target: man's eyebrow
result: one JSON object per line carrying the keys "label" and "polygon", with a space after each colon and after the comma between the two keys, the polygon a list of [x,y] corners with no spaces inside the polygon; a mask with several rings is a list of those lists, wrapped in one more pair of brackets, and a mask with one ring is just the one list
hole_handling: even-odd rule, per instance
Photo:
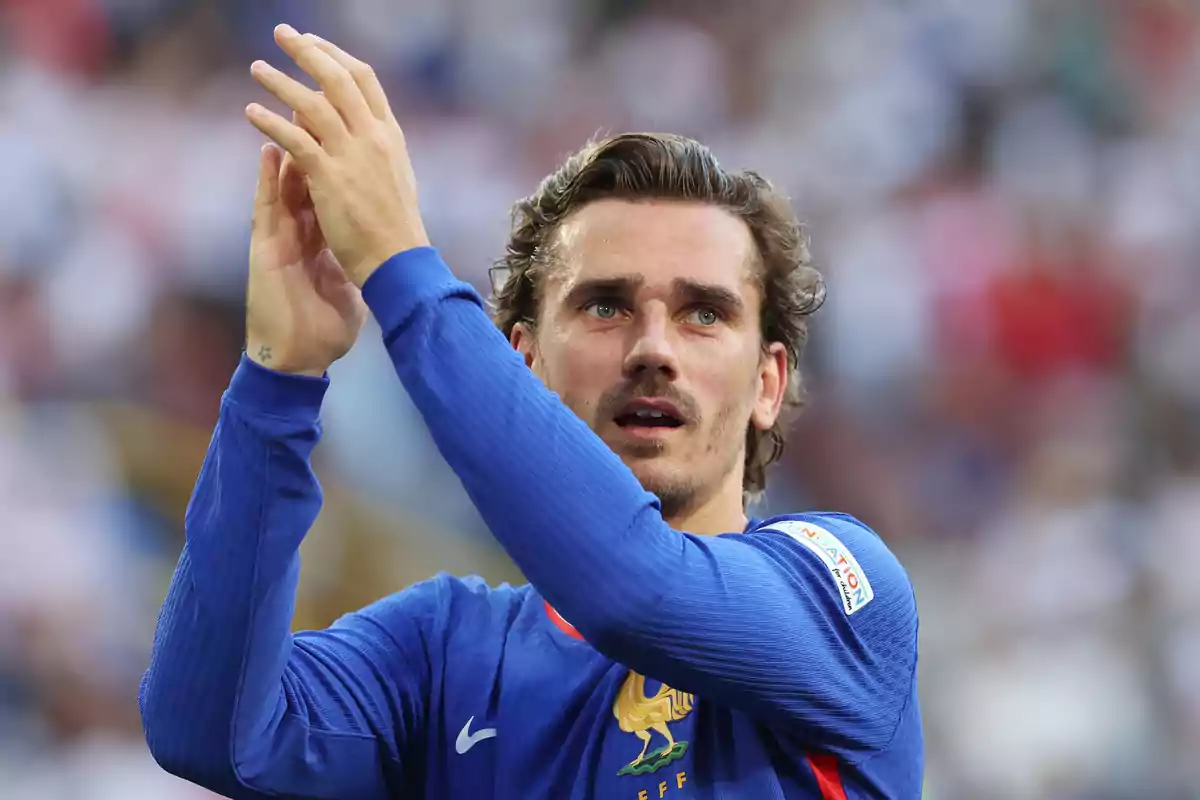
{"label": "man's eyebrow", "polygon": [[644,277],[640,275],[632,275],[612,278],[602,278],[582,280],[570,287],[564,299],[564,303],[571,306],[582,304],[585,300],[600,296],[631,298],[644,283]]}
{"label": "man's eyebrow", "polygon": [[739,293],[725,286],[717,284],[710,284],[684,278],[673,281],[673,288],[676,293],[684,298],[691,304],[708,304],[722,309],[731,313],[741,313],[744,309],[744,302]]}

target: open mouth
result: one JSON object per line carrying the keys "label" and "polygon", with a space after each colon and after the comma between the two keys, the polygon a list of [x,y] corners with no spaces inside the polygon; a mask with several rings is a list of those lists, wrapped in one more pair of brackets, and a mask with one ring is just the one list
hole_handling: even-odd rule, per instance
{"label": "open mouth", "polygon": [[682,427],[684,422],[679,412],[669,403],[658,401],[645,401],[639,400],[629,404],[615,416],[614,421],[621,429],[644,429],[648,428],[671,429]]}

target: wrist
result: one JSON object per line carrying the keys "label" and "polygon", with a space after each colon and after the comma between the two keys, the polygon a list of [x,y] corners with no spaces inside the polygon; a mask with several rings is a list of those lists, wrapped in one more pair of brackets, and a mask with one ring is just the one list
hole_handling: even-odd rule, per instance
{"label": "wrist", "polygon": [[305,364],[289,358],[278,349],[270,345],[248,339],[245,351],[247,358],[259,366],[277,373],[315,378],[323,378],[329,368],[313,364]]}
{"label": "wrist", "polygon": [[403,236],[396,236],[381,242],[378,246],[371,248],[370,254],[363,258],[348,275],[360,289],[375,271],[392,258],[401,253],[424,247],[430,247],[430,241],[423,228]]}
{"label": "wrist", "polygon": [[231,380],[226,396],[241,407],[274,416],[315,421],[319,415],[323,400],[329,385],[329,379],[281,373],[263,366],[244,354]]}

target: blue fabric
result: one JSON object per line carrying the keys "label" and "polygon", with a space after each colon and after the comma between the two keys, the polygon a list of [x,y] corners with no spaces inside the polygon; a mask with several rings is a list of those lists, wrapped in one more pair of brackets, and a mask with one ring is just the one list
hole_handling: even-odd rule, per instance
{"label": "blue fabric", "polygon": [[[678,533],[663,522],[657,500],[592,432],[532,375],[488,318],[478,293],[451,274],[433,248],[402,253],[380,267],[363,288],[398,374],[487,525],[532,585],[490,589],[477,580],[439,576],[347,616],[326,631],[289,634],[298,572],[298,546],[320,507],[320,489],[309,465],[326,380],[276,374],[244,358],[222,402],[221,416],[187,516],[187,542],[162,613],[140,699],[148,742],[163,767],[230,797],[400,798],[404,797],[822,798],[814,766],[830,755],[846,797],[919,798],[924,762],[916,686],[917,618],[912,588],[901,566],[876,535],[852,517],[803,513],[754,522],[747,530],[710,538]],[[497,731],[460,754],[455,743],[482,729]],[[547,602],[580,633],[576,639],[551,620]]]}

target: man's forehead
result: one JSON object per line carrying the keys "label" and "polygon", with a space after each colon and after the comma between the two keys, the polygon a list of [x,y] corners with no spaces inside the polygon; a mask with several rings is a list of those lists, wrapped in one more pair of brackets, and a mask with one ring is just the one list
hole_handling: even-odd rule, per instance
{"label": "man's forehead", "polygon": [[568,218],[558,231],[555,244],[558,266],[555,282],[567,286],[584,281],[601,281],[636,277],[642,285],[666,287],[683,279],[742,291],[754,285],[756,265],[754,242],[745,223],[724,209],[712,205],[665,201],[637,202],[608,200],[593,202]]}

